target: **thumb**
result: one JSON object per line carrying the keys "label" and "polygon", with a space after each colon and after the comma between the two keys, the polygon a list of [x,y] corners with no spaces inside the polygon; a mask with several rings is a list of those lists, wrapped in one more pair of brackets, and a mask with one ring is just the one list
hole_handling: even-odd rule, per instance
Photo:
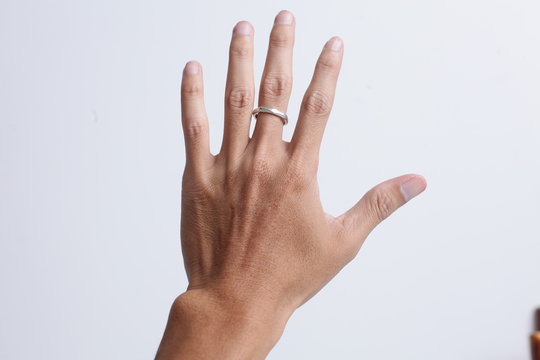
{"label": "thumb", "polygon": [[396,210],[414,197],[424,191],[427,185],[425,178],[420,175],[412,174],[407,174],[383,182],[369,190],[354,206],[342,215],[338,217],[343,227],[343,234],[347,236],[349,240],[360,246],[364,240],[373,229]]}

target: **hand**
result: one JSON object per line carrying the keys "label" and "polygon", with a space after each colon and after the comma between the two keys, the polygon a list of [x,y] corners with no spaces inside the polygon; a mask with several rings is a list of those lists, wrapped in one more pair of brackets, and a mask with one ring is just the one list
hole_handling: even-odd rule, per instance
{"label": "hand", "polygon": [[[317,62],[312,80],[305,94],[293,136],[290,142],[282,141],[283,123],[278,116],[260,113],[253,134],[249,137],[251,114],[254,104],[253,53],[253,26],[243,21],[235,26],[231,40],[225,99],[224,135],[220,152],[214,156],[210,153],[208,123],[203,102],[202,65],[192,61],[185,66],[181,88],[182,118],[187,158],[182,184],[182,205],[181,234],[184,263],[189,282],[188,290],[176,300],[158,357],[210,358],[231,359],[263,358],[279,338],[287,320],[294,310],[314,295],[353,258],[372,229],[404,203],[424,190],[426,183],[420,175],[404,175],[384,182],[373,188],[351,209],[337,217],[325,213],[320,201],[317,180],[318,154],[325,127],[332,105],[343,54],[343,41],[335,36],[325,44]],[[295,20],[291,13],[283,11],[277,15],[270,37],[268,52],[260,87],[258,105],[277,109],[286,113],[292,82],[292,60]]]}

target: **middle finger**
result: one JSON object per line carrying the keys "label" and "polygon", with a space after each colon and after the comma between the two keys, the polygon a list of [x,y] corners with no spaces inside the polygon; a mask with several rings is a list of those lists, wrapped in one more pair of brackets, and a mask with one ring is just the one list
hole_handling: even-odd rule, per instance
{"label": "middle finger", "polygon": [[[267,57],[260,86],[258,106],[274,108],[286,114],[287,107],[291,92],[292,86],[292,59],[294,39],[295,20],[293,14],[287,11],[283,10],[276,16],[273,28],[270,35]],[[253,138],[257,138],[259,142],[267,143],[276,143],[282,139],[283,127],[282,120],[277,116],[265,113],[260,113],[257,118],[257,122],[253,134]]]}

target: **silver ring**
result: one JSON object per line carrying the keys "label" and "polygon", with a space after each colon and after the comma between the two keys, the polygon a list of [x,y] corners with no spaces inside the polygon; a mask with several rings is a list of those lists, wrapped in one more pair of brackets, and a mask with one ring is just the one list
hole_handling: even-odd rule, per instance
{"label": "silver ring", "polygon": [[268,113],[277,116],[282,120],[284,126],[288,123],[288,115],[276,109],[264,107],[258,107],[253,110],[252,115],[256,118],[259,113]]}

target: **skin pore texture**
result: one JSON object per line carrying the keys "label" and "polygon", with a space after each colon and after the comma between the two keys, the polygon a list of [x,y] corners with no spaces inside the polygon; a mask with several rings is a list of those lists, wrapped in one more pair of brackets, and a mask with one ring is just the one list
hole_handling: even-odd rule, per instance
{"label": "skin pore texture", "polygon": [[[203,97],[202,65],[192,60],[184,68],[181,89],[182,121],[186,150],[186,163],[182,181],[181,222],[181,238],[185,269],[189,283],[187,290],[174,301],[156,359],[264,359],[279,339],[291,314],[313,296],[355,257],[364,241],[373,228],[426,187],[426,180],[421,175],[407,174],[386,181],[369,190],[351,209],[337,217],[325,213],[320,201],[317,177],[319,151],[325,127],[330,114],[344,50],[343,40],[332,37],[323,47],[310,84],[302,101],[300,112],[291,142],[283,141],[283,124],[279,116],[263,113],[259,114],[252,136],[248,135],[254,105],[253,46],[253,25],[242,20],[233,29],[225,94],[224,131],[220,152],[215,156],[210,153],[208,124]],[[259,91],[258,106],[273,108],[286,113],[292,85],[292,59],[296,19],[289,11],[281,11],[276,17],[270,36],[267,56]]]}

